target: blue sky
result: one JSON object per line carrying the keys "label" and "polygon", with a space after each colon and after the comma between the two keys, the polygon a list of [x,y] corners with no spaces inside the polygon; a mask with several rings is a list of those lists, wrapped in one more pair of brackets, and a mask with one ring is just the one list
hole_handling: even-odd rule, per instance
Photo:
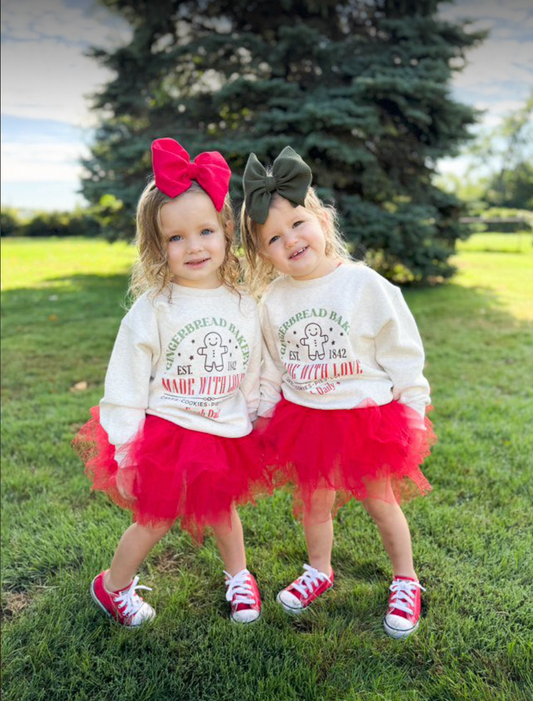
{"label": "blue sky", "polygon": [[[95,121],[89,109],[89,96],[112,76],[84,53],[91,44],[111,48],[127,42],[130,34],[127,24],[90,0],[2,0],[2,204],[28,209],[69,209],[84,202],[79,194],[80,158],[87,154]],[[533,87],[533,5],[530,0],[459,0],[442,6],[441,14],[445,19],[469,18],[474,20],[473,28],[489,28],[492,34],[480,47],[469,52],[467,69],[456,75],[453,85],[454,97],[463,102],[487,110],[483,122],[484,127],[494,126],[507,112],[523,105]],[[442,160],[438,167],[442,172],[462,173],[467,163],[464,158]]]}
{"label": "blue sky", "polygon": [[95,120],[89,109],[89,96],[113,75],[84,54],[92,44],[111,48],[125,43],[130,35],[127,24],[90,0],[2,0],[2,204],[31,209],[71,209],[77,204],[84,204],[83,198],[77,193],[81,171],[80,158],[87,155]]}

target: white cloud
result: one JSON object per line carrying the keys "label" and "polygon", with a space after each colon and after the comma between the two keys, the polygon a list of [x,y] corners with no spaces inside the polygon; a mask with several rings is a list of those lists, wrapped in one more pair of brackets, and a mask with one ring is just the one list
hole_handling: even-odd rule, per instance
{"label": "white cloud", "polygon": [[2,183],[19,183],[29,181],[78,181],[82,173],[82,167],[79,160],[82,156],[88,156],[88,149],[81,144],[57,142],[53,143],[47,142],[30,144],[13,142],[4,143],[2,145]]}
{"label": "white cloud", "polygon": [[439,13],[442,17],[449,20],[466,19],[464,18],[476,19],[486,27],[489,21],[494,26],[497,20],[509,22],[519,25],[531,26],[532,13],[532,9],[530,0],[508,0],[504,2],[497,0],[460,0],[452,4],[441,5]]}
{"label": "white cloud", "polygon": [[444,158],[439,160],[436,165],[437,172],[444,175],[447,174],[451,174],[459,176],[465,175],[471,165],[471,159],[465,156],[459,156],[454,158]]}
{"label": "white cloud", "polygon": [[524,102],[517,100],[503,100],[495,102],[493,101],[488,102],[482,101],[475,104],[476,109],[490,110],[493,116],[502,116],[514,111],[516,111],[524,107]]}
{"label": "white cloud", "polygon": [[496,83],[522,83],[525,89],[533,85],[533,43],[505,40],[486,40],[482,45],[469,51],[467,55],[467,67],[454,77],[454,85],[460,88],[468,88],[498,90]]}
{"label": "white cloud", "polygon": [[3,43],[2,52],[3,113],[11,115],[39,119],[53,119],[78,124],[86,125],[91,122],[87,94],[94,91],[112,77],[112,73],[81,53],[79,47],[66,45],[56,40],[48,40],[44,42]]}
{"label": "white cloud", "polygon": [[40,40],[44,38],[60,38],[70,44],[78,43],[87,44],[104,44],[108,46],[114,43],[122,43],[127,37],[126,25],[120,18],[97,6],[93,0],[86,0],[84,8],[67,6],[63,0],[5,0],[2,4],[2,34],[14,40]]}
{"label": "white cloud", "polygon": [[501,124],[502,120],[502,117],[497,115],[491,114],[485,114],[481,122],[476,130],[478,132],[483,131],[494,128]]}
{"label": "white cloud", "polygon": [[94,123],[94,118],[89,109],[88,95],[96,91],[112,78],[114,74],[84,54],[90,45],[111,47],[124,43],[130,34],[124,22],[101,10],[87,16],[87,9],[93,5],[92,0],[87,0],[86,10],[65,6],[63,0],[6,0],[2,13],[2,112],[9,115],[41,119],[53,119],[86,126]]}
{"label": "white cloud", "polygon": [[74,180],[64,181],[55,181],[47,180],[43,181],[4,183],[2,187],[2,205],[8,207],[15,207],[28,214],[33,210],[58,211],[68,211],[73,209],[77,206],[86,206],[87,202],[79,192],[79,182]]}
{"label": "white cloud", "polygon": [[88,155],[87,132],[79,131],[79,142],[70,133],[68,139],[59,135],[66,130],[57,125],[55,137],[42,120],[52,120],[86,127],[94,125],[96,120],[89,108],[90,102],[88,98],[115,75],[84,54],[90,45],[109,48],[126,43],[131,33],[125,22],[102,8],[96,10],[94,0],[78,0],[77,7],[66,6],[64,0],[4,0],[2,6],[2,113],[14,117],[32,119],[36,121],[18,129],[18,137],[5,132],[2,144],[2,201],[21,207],[37,207],[47,209],[71,207],[80,199],[75,194],[82,172],[80,157]]}
{"label": "white cloud", "polygon": [[518,106],[526,100],[533,86],[533,10],[530,0],[512,0],[508,2],[469,0],[458,0],[457,4],[441,6],[440,15],[447,20],[455,21],[467,18],[474,19],[471,30],[490,29],[489,36],[477,47],[466,51],[466,68],[454,75],[452,86],[460,100],[477,106],[481,102],[490,112],[485,117],[485,123],[497,123],[501,114],[510,108]]}
{"label": "white cloud", "polygon": [[495,30],[491,34],[491,39],[510,39],[512,40],[516,38],[516,28],[511,27],[507,26],[496,26]]}

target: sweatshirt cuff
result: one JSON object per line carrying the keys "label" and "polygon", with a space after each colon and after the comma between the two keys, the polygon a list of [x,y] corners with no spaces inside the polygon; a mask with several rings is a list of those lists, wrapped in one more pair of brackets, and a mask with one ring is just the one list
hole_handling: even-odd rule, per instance
{"label": "sweatshirt cuff", "polygon": [[425,403],[413,403],[411,404],[407,404],[407,407],[408,406],[418,413],[421,418],[424,419],[425,417]]}
{"label": "sweatshirt cuff", "polygon": [[126,444],[117,444],[115,447],[115,460],[117,463],[119,469],[126,467],[127,460],[128,456],[128,451],[124,448],[126,448]]}
{"label": "sweatshirt cuff", "polygon": [[267,418],[271,418],[273,415],[277,404],[264,403],[266,404],[260,404],[258,412],[259,417]]}
{"label": "sweatshirt cuff", "polygon": [[415,412],[416,412],[417,416],[420,420],[420,427],[422,430],[426,430],[425,426],[426,404],[418,402],[419,403],[414,403],[404,404],[407,406]]}

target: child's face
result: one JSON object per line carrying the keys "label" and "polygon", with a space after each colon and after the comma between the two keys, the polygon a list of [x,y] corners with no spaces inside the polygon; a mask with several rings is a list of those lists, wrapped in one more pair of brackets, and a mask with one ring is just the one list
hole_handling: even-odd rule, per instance
{"label": "child's face", "polygon": [[267,221],[259,228],[260,238],[260,255],[280,272],[299,280],[313,279],[326,274],[332,270],[332,260],[326,257],[326,242],[325,235],[321,222],[311,211],[301,206],[294,207],[285,198],[277,198],[272,202],[269,212]]}
{"label": "child's face", "polygon": [[200,192],[186,192],[162,207],[160,213],[161,232],[167,247],[169,265],[173,282],[180,285],[205,289],[219,287],[221,283],[218,271],[225,258],[225,239],[224,232],[219,222],[216,209],[208,195]]}

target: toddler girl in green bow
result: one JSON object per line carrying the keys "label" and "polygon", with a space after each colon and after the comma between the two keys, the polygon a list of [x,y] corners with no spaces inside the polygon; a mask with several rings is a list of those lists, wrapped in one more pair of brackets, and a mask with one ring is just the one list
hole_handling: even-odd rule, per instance
{"label": "toddler girl in green bow", "polygon": [[241,236],[246,258],[246,279],[249,287],[258,297],[274,278],[283,273],[296,276],[307,274],[319,265],[328,266],[333,261],[349,261],[350,257],[340,233],[335,208],[320,201],[312,185],[312,168],[288,145],[280,153],[271,166],[264,167],[255,154],[250,154],[243,177],[244,199],[241,215]]}

